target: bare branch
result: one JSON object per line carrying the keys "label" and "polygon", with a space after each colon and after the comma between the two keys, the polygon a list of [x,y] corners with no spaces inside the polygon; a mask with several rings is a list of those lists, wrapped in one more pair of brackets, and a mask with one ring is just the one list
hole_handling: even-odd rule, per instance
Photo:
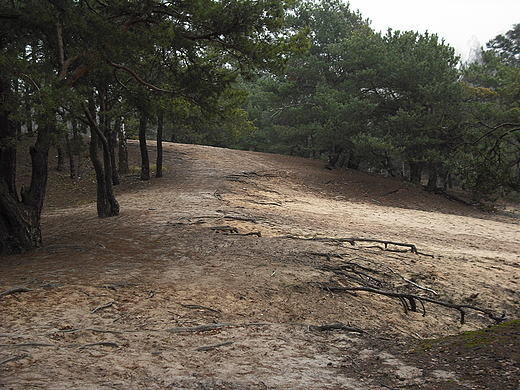
{"label": "bare branch", "polygon": [[174,93],[174,91],[168,90],[163,89],[146,82],[134,71],[125,65],[117,64],[107,59],[107,63],[114,68],[124,70],[132,75],[136,81],[137,81],[141,84],[155,91],[159,92],[170,93]]}

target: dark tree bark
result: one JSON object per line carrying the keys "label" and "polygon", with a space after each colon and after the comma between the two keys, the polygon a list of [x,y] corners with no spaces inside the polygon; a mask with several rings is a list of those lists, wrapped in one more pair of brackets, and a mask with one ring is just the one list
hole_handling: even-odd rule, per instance
{"label": "dark tree bark", "polygon": [[357,156],[351,154],[348,159],[347,164],[347,168],[350,169],[359,170],[359,169],[361,162],[361,158]]}
{"label": "dark tree bark", "polygon": [[125,175],[129,173],[128,154],[126,136],[123,124],[121,118],[118,118],[115,123],[116,131],[118,135],[118,150],[119,172],[120,175]]}
{"label": "dark tree bark", "polygon": [[163,133],[164,117],[162,113],[158,116],[157,139],[157,148],[156,171],[156,178],[161,178],[163,175],[162,165],[163,163],[163,147],[162,143],[163,137]]}
{"label": "dark tree bark", "polygon": [[432,164],[430,164],[429,171],[427,186],[426,187],[431,190],[433,190],[437,189],[438,173],[438,171],[436,167]]}
{"label": "dark tree bark", "polygon": [[0,180],[2,180],[8,191],[13,194],[17,194],[16,183],[16,166],[17,156],[16,152],[15,139],[5,133],[10,133],[12,127],[2,119],[2,115],[0,115]]}
{"label": "dark tree bark", "polygon": [[62,142],[63,141],[59,140],[56,146],[57,150],[57,162],[56,171],[58,172],[62,172],[64,171],[65,159],[65,153]]}
{"label": "dark tree bark", "polygon": [[32,113],[32,107],[28,104],[26,105],[27,119],[26,124],[27,130],[27,134],[32,137],[33,136],[34,136],[33,122]]}
{"label": "dark tree bark", "polygon": [[424,167],[424,163],[420,162],[414,162],[410,161],[409,163],[410,171],[410,182],[417,184],[421,183],[422,176],[422,172]]}
{"label": "dark tree bark", "polygon": [[141,180],[150,180],[150,165],[148,152],[146,142],[146,136],[147,120],[146,115],[142,114],[140,119],[139,136],[139,140],[141,156]]}
{"label": "dark tree bark", "polygon": [[[92,113],[85,105],[83,108],[91,129],[90,155],[96,175],[97,185],[97,209],[99,218],[104,218],[118,215],[120,210],[119,205],[114,195],[112,181],[112,169],[110,151],[110,147],[107,139],[97,124]],[[101,144],[103,153],[103,157],[99,157],[99,144]]]}
{"label": "dark tree bark", "polygon": [[120,182],[116,166],[116,155],[115,151],[117,147],[117,135],[115,131],[107,127],[107,136],[109,145],[109,149],[111,165],[112,169],[111,168],[112,174],[112,185],[119,185]]}
{"label": "dark tree bark", "polygon": [[[4,105],[0,105],[0,162],[2,169],[0,169],[0,255],[4,255],[27,252],[42,245],[40,221],[47,182],[48,158],[48,152],[50,144],[50,127],[41,127],[38,132],[38,136],[35,144],[30,150],[32,166],[32,173],[30,187],[22,189],[21,202],[18,196],[15,182],[16,174],[16,129],[9,117],[9,112]],[[0,76],[0,95],[3,103],[8,103],[11,96],[11,87],[8,79]]]}
{"label": "dark tree bark", "polygon": [[75,162],[74,155],[71,144],[70,139],[68,132],[65,135],[65,144],[67,152],[67,155],[69,160],[70,176],[71,179],[76,179],[77,175],[75,167]]}
{"label": "dark tree bark", "polygon": [[115,149],[117,146],[117,135],[111,127],[110,119],[107,114],[111,108],[104,89],[99,89],[98,92],[100,103],[100,112],[99,116],[101,129],[107,141],[111,168],[110,170],[111,176],[111,180],[113,185],[119,185],[120,183],[116,166],[116,156]]}
{"label": "dark tree bark", "polygon": [[[21,201],[19,201],[17,193],[12,190],[5,180],[3,174],[0,178],[0,255],[23,253],[33,250],[42,245],[42,240],[40,223],[43,204],[47,185],[48,163],[48,153],[50,145],[50,126],[39,128],[35,145],[30,148],[32,168],[31,182],[29,188],[22,188],[21,195]],[[2,130],[0,126],[0,138],[3,138]]]}
{"label": "dark tree bark", "polygon": [[[16,129],[9,117],[9,112],[5,106],[0,105],[0,168],[0,180],[3,180],[8,191],[13,194],[17,194],[16,185]],[[8,102],[12,95],[11,87],[8,79],[4,78],[0,76],[0,97],[2,97],[1,102]]]}
{"label": "dark tree bark", "polygon": [[330,166],[334,167],[338,166],[338,162],[344,151],[344,148],[338,147],[339,146],[335,146],[330,150],[329,157],[329,162],[328,162]]}

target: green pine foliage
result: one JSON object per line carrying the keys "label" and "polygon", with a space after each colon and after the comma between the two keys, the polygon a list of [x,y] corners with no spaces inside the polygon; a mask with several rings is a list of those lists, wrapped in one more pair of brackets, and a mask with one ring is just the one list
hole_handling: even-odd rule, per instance
{"label": "green pine foliage", "polygon": [[453,49],[435,34],[410,31],[389,31],[385,34],[375,33],[359,13],[351,11],[348,4],[334,0],[322,0],[318,2],[300,2],[288,19],[293,26],[309,28],[311,45],[308,52],[290,57],[284,74],[265,73],[245,85],[250,94],[246,108],[257,129],[242,139],[242,147],[263,151],[289,154],[320,159],[333,166],[359,169],[406,178],[434,189],[439,185],[449,186],[455,180],[480,199],[519,189],[520,128],[520,24],[490,42],[487,50],[480,53],[479,61],[469,64],[461,64]]}

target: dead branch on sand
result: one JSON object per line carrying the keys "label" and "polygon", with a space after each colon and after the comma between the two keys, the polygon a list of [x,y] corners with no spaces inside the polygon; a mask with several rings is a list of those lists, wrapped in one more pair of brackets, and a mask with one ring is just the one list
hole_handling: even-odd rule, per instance
{"label": "dead branch on sand", "polygon": [[8,289],[0,293],[0,297],[1,297],[13,294],[13,295],[17,293],[26,292],[32,291],[33,290],[25,287],[14,287],[9,289]]}

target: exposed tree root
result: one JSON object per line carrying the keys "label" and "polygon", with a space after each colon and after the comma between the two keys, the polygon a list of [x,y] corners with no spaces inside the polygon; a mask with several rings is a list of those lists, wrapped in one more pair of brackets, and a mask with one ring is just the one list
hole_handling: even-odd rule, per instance
{"label": "exposed tree root", "polygon": [[357,238],[333,238],[323,237],[303,238],[289,235],[282,237],[289,239],[295,239],[309,241],[332,242],[344,243],[346,242],[352,245],[352,246],[356,245],[356,242],[366,242],[383,244],[385,246],[382,248],[378,246],[377,247],[383,250],[391,251],[396,252],[407,252],[408,250],[391,249],[391,247],[404,247],[409,248],[409,251],[416,254],[431,257],[435,257],[432,255],[419,252],[414,244],[402,243],[384,240],[375,239]]}
{"label": "exposed tree root", "polygon": [[465,324],[465,315],[466,313],[464,309],[469,309],[483,313],[493,320],[497,323],[501,323],[507,319],[506,313],[504,311],[500,316],[488,310],[480,308],[475,306],[463,304],[454,304],[426,297],[408,293],[404,293],[377,289],[372,287],[358,286],[360,287],[348,287],[324,286],[325,289],[329,291],[365,291],[392,297],[398,298],[401,302],[406,311],[412,311],[417,312],[417,305],[416,301],[420,302],[423,310],[423,316],[427,314],[424,306],[423,301],[428,302],[455,309],[460,312],[460,320],[461,324]]}
{"label": "exposed tree root", "polygon": [[334,323],[332,324],[326,324],[319,326],[310,325],[309,328],[316,331],[340,330],[345,331],[359,333],[366,333],[364,330],[344,325],[343,323]]}

